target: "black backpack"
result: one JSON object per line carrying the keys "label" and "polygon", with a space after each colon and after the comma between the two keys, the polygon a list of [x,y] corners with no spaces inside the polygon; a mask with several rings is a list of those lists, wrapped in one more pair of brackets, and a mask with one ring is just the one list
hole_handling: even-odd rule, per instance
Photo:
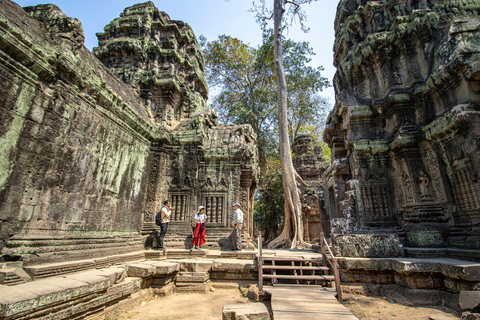
{"label": "black backpack", "polygon": [[159,210],[156,215],[155,219],[156,225],[160,226],[161,225],[162,217],[161,218],[162,214],[161,215],[162,211],[163,208]]}

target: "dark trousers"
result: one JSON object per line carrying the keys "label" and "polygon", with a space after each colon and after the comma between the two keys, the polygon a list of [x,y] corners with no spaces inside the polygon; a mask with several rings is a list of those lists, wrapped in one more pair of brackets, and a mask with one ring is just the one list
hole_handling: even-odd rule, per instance
{"label": "dark trousers", "polygon": [[159,247],[160,248],[164,248],[164,238],[168,228],[168,223],[161,223],[160,226]]}
{"label": "dark trousers", "polygon": [[233,249],[236,250],[241,250],[241,243],[242,241],[241,236],[242,230],[242,226],[241,224],[236,228],[238,229],[234,229],[232,233],[232,241]]}

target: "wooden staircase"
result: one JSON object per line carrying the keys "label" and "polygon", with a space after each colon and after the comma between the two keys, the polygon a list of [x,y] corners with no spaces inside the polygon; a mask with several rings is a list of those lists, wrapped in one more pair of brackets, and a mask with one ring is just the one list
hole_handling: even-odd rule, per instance
{"label": "wooden staircase", "polygon": [[277,284],[277,280],[284,280],[291,283],[307,285],[314,284],[320,284],[328,286],[331,286],[331,282],[335,280],[332,275],[328,275],[329,268],[323,265],[323,260],[296,258],[272,257],[263,257],[263,262],[262,266],[264,279],[270,279],[272,285]]}
{"label": "wooden staircase", "polygon": [[298,285],[320,285],[328,287],[332,287],[332,283],[335,282],[335,286],[337,293],[337,298],[339,302],[343,302],[337,262],[324,238],[322,237],[322,259],[307,259],[300,257],[269,257],[263,256],[262,247],[262,238],[260,234],[258,241],[258,253],[259,291],[263,292],[264,280],[269,279],[272,286],[281,284]]}

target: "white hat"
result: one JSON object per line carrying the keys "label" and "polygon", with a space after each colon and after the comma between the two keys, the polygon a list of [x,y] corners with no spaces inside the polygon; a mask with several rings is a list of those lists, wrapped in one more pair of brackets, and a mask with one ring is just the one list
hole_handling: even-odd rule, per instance
{"label": "white hat", "polygon": [[206,209],[202,206],[199,206],[197,212],[197,214],[199,214],[201,210],[202,209]]}

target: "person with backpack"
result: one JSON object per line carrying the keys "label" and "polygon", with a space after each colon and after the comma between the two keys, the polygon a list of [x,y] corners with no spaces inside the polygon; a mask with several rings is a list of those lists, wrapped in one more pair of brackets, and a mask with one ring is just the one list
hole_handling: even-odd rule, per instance
{"label": "person with backpack", "polygon": [[205,223],[207,219],[207,217],[205,213],[204,212],[205,208],[203,206],[199,206],[198,209],[197,213],[194,220],[195,226],[194,238],[193,241],[194,249],[201,249],[201,247],[205,242]]}
{"label": "person with backpack", "polygon": [[159,246],[159,250],[166,251],[164,247],[164,238],[168,228],[168,224],[170,220],[171,215],[173,208],[172,208],[169,200],[165,200],[163,203],[164,207],[163,205],[162,209],[157,213],[156,218],[156,224],[160,226]]}

